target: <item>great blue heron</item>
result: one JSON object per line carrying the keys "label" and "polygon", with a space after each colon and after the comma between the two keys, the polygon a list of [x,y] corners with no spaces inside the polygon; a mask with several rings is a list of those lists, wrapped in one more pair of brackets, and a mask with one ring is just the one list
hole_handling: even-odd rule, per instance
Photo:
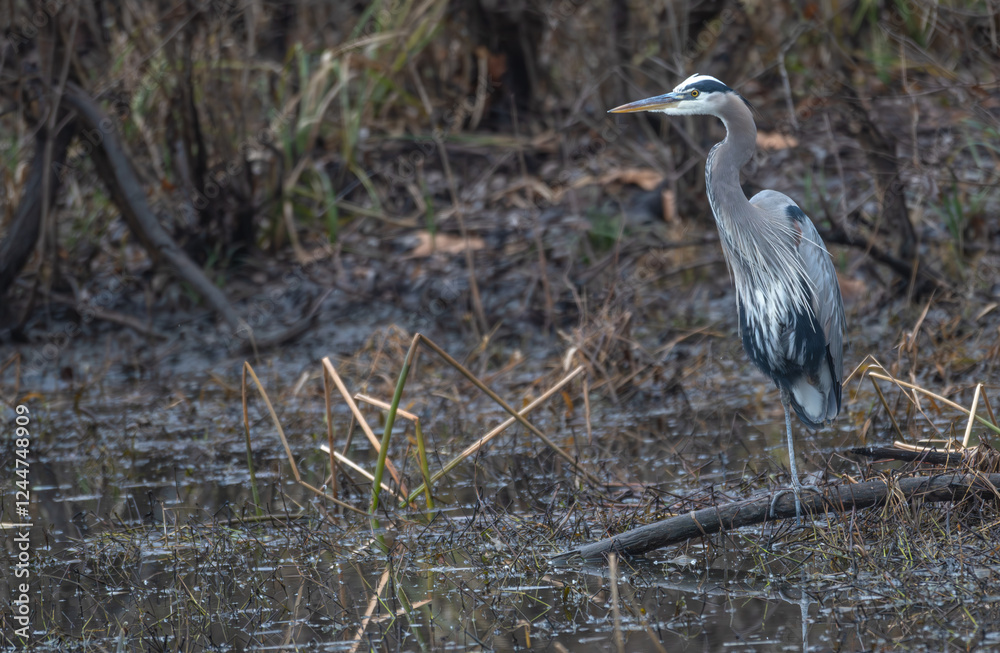
{"label": "great blue heron", "polygon": [[740,170],[755,153],[757,131],[748,101],[714,77],[696,74],[679,84],[672,92],[614,108],[611,113],[650,111],[673,115],[710,115],[721,119],[727,130],[726,138],[711,149],[705,167],[707,195],[716,221],[725,258],[736,289],[740,329],[744,349],[756,366],[773,380],[779,390],[784,411],[791,478],[794,489],[797,515],[801,515],[800,486],[795,458],[790,406],[804,424],[816,429],[836,418],[841,406],[842,350],[845,319],[841,293],[832,260],[813,223],[793,200],[778,191],[763,190],[748,201],[740,185]]}

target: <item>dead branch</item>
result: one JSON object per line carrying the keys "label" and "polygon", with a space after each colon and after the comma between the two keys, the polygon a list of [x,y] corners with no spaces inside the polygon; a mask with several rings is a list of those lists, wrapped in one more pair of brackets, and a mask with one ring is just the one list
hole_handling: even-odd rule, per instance
{"label": "dead branch", "polygon": [[[795,517],[794,495],[789,490],[774,503],[774,515],[770,514],[772,494],[691,512],[637,528],[603,540],[563,552],[553,557],[552,562],[562,562],[575,557],[589,559],[613,553],[636,555],[691,539],[771,521]],[[804,488],[801,494],[801,506],[805,515],[816,515],[830,512],[839,513],[882,505],[891,493],[900,492],[905,499],[936,502],[961,500],[972,494],[987,493],[997,497],[1000,474],[978,475],[950,473],[940,475],[903,478],[889,483],[883,480],[818,488]]]}
{"label": "dead branch", "polygon": [[891,230],[890,238],[896,245],[896,257],[920,268],[920,258],[916,247],[917,241],[915,230],[910,220],[904,192],[905,187],[896,156],[897,146],[893,133],[878,126],[872,116],[877,111],[860,98],[853,85],[844,83],[840,88],[842,104],[846,111],[849,129],[855,134],[858,142],[867,159],[872,175],[880,205],[880,214]]}
{"label": "dead branch", "polygon": [[85,312],[94,319],[100,320],[121,325],[129,328],[144,336],[165,340],[167,336],[136,318],[119,312],[81,304],[79,300],[70,296],[54,292],[47,292],[43,290],[42,293],[52,301],[61,304],[72,307],[82,316]]}
{"label": "dead branch", "polygon": [[69,82],[62,102],[77,112],[80,127],[98,141],[92,151],[94,165],[131,230],[155,259],[165,260],[182,280],[187,281],[225,320],[231,328],[238,329],[245,324],[221,290],[208,279],[202,271],[174,241],[161,225],[149,206],[145,193],[119,140],[113,121],[81,87]]}
{"label": "dead branch", "polygon": [[328,288],[319,294],[304,311],[302,317],[289,327],[282,331],[263,338],[248,341],[243,347],[243,353],[258,353],[263,350],[279,346],[295,339],[308,331],[314,324],[324,301],[333,292],[333,288]]}

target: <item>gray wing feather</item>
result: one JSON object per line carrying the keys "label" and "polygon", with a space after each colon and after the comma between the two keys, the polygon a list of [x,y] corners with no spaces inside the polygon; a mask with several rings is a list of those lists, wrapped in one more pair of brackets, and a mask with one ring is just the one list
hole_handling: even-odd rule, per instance
{"label": "gray wing feather", "polygon": [[[791,198],[774,190],[763,190],[749,201],[772,220],[774,225],[785,225],[792,230],[792,220],[802,232],[796,248],[802,269],[811,284],[811,302],[814,313],[822,326],[831,357],[837,404],[840,404],[840,387],[843,376],[843,338],[845,323],[843,300],[832,259],[813,223]],[[831,405],[828,411],[831,417],[837,413],[838,405]]]}
{"label": "gray wing feather", "polygon": [[832,259],[812,221],[806,217],[801,224],[802,236],[798,249],[805,270],[813,285],[813,307],[816,315],[824,330],[833,362],[833,370],[837,384],[841,384],[843,373],[843,335],[845,320],[842,296]]}

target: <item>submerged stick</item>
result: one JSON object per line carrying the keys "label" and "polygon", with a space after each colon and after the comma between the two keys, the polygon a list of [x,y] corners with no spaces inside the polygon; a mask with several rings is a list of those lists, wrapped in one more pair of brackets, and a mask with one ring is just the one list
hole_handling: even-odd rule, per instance
{"label": "submerged stick", "polygon": [[[612,552],[628,555],[636,555],[691,539],[770,521],[796,517],[795,499],[791,492],[787,492],[774,503],[772,514],[772,494],[695,511],[643,526],[600,541],[563,552],[553,557],[551,562],[561,562],[577,557],[588,559],[607,555]],[[1000,474],[950,474],[904,478],[889,483],[881,480],[819,488],[814,491],[804,487],[801,496],[801,508],[804,513],[816,515],[832,512],[839,513],[882,505],[890,494],[899,491],[908,500],[919,499],[932,502],[961,500],[972,493],[987,493],[999,498]]]}

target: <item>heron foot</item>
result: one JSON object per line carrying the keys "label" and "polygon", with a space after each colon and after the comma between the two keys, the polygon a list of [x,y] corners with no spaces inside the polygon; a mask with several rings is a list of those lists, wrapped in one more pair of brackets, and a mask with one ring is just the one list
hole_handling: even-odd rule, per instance
{"label": "heron foot", "polygon": [[769,510],[769,517],[776,520],[777,516],[775,511],[777,502],[785,495],[789,493],[793,493],[795,497],[796,509],[796,516],[798,520],[801,516],[801,508],[800,495],[798,487],[793,488],[783,488],[777,491],[772,497]]}
{"label": "heron foot", "polygon": [[795,498],[796,514],[797,523],[801,522],[802,513],[801,502],[801,494],[804,489],[817,494],[822,494],[820,488],[814,485],[804,486],[797,483],[790,488],[783,488],[777,491],[772,497],[769,510],[769,516],[772,520],[777,518],[775,510],[778,501],[785,495],[789,493],[793,493]]}

